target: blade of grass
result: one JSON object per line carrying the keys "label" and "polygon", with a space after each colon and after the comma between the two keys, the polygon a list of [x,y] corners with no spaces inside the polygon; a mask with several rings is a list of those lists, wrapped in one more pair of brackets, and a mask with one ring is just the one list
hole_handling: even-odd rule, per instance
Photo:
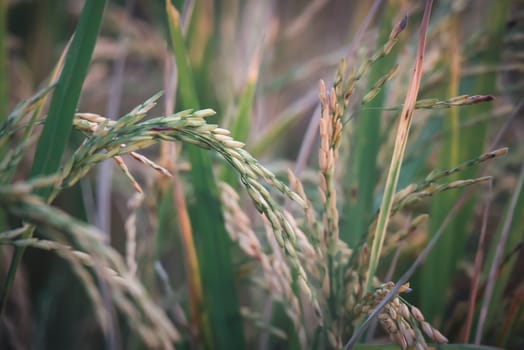
{"label": "blade of grass", "polygon": [[[233,267],[231,259],[230,248],[231,243],[224,227],[224,222],[218,196],[218,190],[212,171],[209,155],[204,151],[191,146],[188,151],[192,166],[190,173],[194,198],[188,205],[189,212],[199,264],[202,283],[206,290],[204,297],[204,303],[199,310],[206,310],[209,314],[209,326],[205,326],[211,333],[211,339],[207,339],[207,345],[219,349],[241,349],[245,348],[241,317],[236,292]],[[192,73],[180,26],[179,14],[170,2],[166,0],[166,8],[171,42],[175,55],[178,74],[179,100],[182,108],[198,108],[199,104]]]}
{"label": "blade of grass", "polygon": [[[69,50],[56,88],[50,104],[48,116],[41,136],[38,142],[33,163],[30,174],[30,178],[52,174],[58,169],[69,138],[74,114],[80,95],[81,88],[86,76],[91,57],[97,37],[105,4],[104,0],[88,1],[83,10]],[[45,198],[51,193],[51,188],[47,187],[38,192],[41,197]]]}
{"label": "blade of grass", "polygon": [[[209,344],[211,337],[208,311],[202,308],[204,304],[200,269],[193,237],[193,232],[184,193],[181,187],[177,169],[175,165],[177,152],[174,144],[164,142],[161,146],[161,160],[173,175],[170,184],[164,183],[161,196],[162,207],[158,215],[159,221],[164,227],[159,227],[157,238],[157,248],[156,260],[160,259],[163,253],[160,249],[164,247],[169,238],[166,234],[173,219],[171,213],[177,211],[177,222],[179,229],[182,248],[184,259],[185,271],[189,296],[189,304],[191,328],[202,334],[203,342]],[[168,80],[165,81],[167,96],[165,100],[165,114],[170,115],[175,109],[175,99],[178,92],[178,71],[174,61],[170,62],[171,57],[166,57],[166,75]],[[188,25],[188,18],[177,19],[170,15],[168,10],[168,23],[171,34],[177,28],[171,28],[177,25],[176,21],[180,22],[180,38],[182,38]],[[191,76],[184,75],[189,70],[182,71],[183,78],[191,82],[193,81]]]}
{"label": "blade of grass", "polygon": [[400,115],[400,119],[392,157],[388,173],[383,197],[372,244],[368,270],[367,269],[365,288],[369,291],[372,287],[373,278],[376,272],[386,232],[393,201],[393,197],[396,191],[396,187],[405,150],[410,127],[421,79],[427,29],[429,21],[433,0],[427,0],[419,33],[418,46],[416,60],[411,80],[408,89],[403,109]]}
{"label": "blade of grass", "polygon": [[[81,13],[78,24],[61,73],[51,101],[46,122],[38,142],[30,174],[30,178],[52,174],[59,169],[60,163],[67,144],[72,126],[74,114],[80,95],[81,88],[85,79],[92,54],[98,34],[101,21],[106,2],[105,0],[87,1]],[[7,277],[3,284],[0,294],[1,312],[4,308],[11,285],[25,248],[17,248],[12,258]],[[47,200],[51,192],[52,187],[44,187],[36,193]],[[26,232],[26,238],[32,235],[33,229]]]}
{"label": "blade of grass", "polygon": [[[158,217],[160,226],[157,231],[155,262],[159,262],[166,247],[177,245],[169,235],[173,222],[173,212],[177,213],[176,218],[180,233],[182,252],[184,259],[184,264],[188,289],[191,296],[190,305],[190,329],[197,330],[202,323],[203,326],[208,324],[207,314],[201,313],[199,309],[203,303],[203,294],[199,270],[198,260],[195,249],[191,224],[184,193],[176,164],[177,151],[175,143],[170,142],[161,142],[161,155],[162,163],[172,174],[171,183],[165,183],[166,178],[160,185],[162,205],[159,209]],[[177,77],[174,60],[166,52],[165,65],[165,79],[164,83],[166,95],[164,110],[165,116],[174,113],[175,100],[177,88]],[[183,16],[181,20],[185,24],[187,17]],[[191,339],[193,348],[195,339]]]}
{"label": "blade of grass", "polygon": [[[360,243],[373,214],[373,202],[375,186],[377,182],[377,159],[379,148],[383,139],[381,137],[381,110],[366,109],[362,111],[356,125],[356,129],[354,133],[354,143],[348,165],[343,167],[350,170],[347,182],[343,185],[347,188],[346,193],[351,193],[342,211],[343,217],[341,231],[342,239],[348,243],[351,248]],[[373,65],[370,71],[368,89],[373,88],[373,84],[388,72],[396,60],[398,50],[394,48],[392,52]],[[379,36],[377,40],[378,47],[387,41],[394,23],[394,17],[398,11],[395,3],[389,1],[381,21]],[[384,105],[386,94],[382,89],[369,104],[369,107],[379,107]]]}
{"label": "blade of grass", "polygon": [[[467,226],[462,220],[467,219],[462,215],[457,215],[456,219],[448,226],[448,233],[443,236],[437,244],[434,250],[429,256],[426,263],[420,272],[420,284],[417,288],[422,296],[421,306],[429,320],[437,321],[433,318],[444,309],[447,290],[455,271],[458,252],[463,250],[466,234],[462,228]],[[445,137],[441,144],[437,168],[442,169],[447,169],[459,163],[460,148],[467,140],[459,138],[460,132],[458,110],[452,107],[444,116],[443,123],[443,129]],[[450,96],[457,96],[460,78],[460,55],[458,39],[458,14],[451,14],[449,20],[448,30],[451,34],[448,43],[449,54],[444,56],[444,64],[449,67],[448,86],[442,85],[438,92]],[[451,191],[440,195],[431,201],[431,205],[429,225],[429,232],[435,232],[440,223],[447,215],[449,209],[458,198],[459,193]],[[453,174],[450,180],[458,180],[457,174]],[[435,284],[436,279],[440,282]],[[446,255],[446,259],[441,258]]]}

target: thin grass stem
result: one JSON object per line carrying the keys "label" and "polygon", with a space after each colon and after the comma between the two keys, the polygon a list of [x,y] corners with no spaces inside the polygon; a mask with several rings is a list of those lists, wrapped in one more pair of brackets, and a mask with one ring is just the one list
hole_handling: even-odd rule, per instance
{"label": "thin grass stem", "polygon": [[413,114],[422,74],[422,62],[423,62],[427,30],[433,1],[427,0],[426,4],[420,30],[416,60],[413,73],[405,100],[403,111],[401,113],[395,144],[386,182],[384,193],[371,249],[370,261],[367,273],[365,287],[367,291],[371,290],[386,232],[391,210],[393,203],[393,196],[395,192],[399,176]]}

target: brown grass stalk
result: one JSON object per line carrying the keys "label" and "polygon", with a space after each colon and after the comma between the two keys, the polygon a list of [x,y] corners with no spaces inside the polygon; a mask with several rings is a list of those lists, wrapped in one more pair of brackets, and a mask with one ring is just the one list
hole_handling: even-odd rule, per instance
{"label": "brown grass stalk", "polygon": [[427,0],[419,34],[417,53],[415,64],[405,100],[403,109],[401,113],[391,162],[387,178],[377,226],[373,238],[370,264],[366,276],[366,289],[370,290],[377,266],[383,244],[393,202],[391,199],[396,190],[402,161],[405,151],[410,127],[421,80],[426,38],[426,34],[429,22],[433,0]]}

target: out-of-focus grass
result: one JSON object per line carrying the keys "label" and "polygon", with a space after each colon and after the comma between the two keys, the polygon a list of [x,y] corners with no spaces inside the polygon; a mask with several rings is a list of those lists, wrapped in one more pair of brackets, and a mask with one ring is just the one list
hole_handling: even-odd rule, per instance
{"label": "out-of-focus grass", "polygon": [[[442,310],[445,302],[445,289],[429,288],[429,281],[433,279],[439,285],[447,285],[455,272],[457,258],[453,258],[452,252],[463,251],[465,234],[453,234],[464,222],[460,215],[452,222],[440,241],[428,258],[428,262],[421,270],[421,286],[423,302],[428,309],[428,317],[434,319],[442,315],[439,310]],[[434,93],[449,96],[459,95],[458,87],[460,78],[461,60],[462,59],[458,41],[459,31],[457,20],[460,14],[452,13],[447,20],[448,24],[444,29],[450,33],[450,40],[445,44],[450,54],[442,56],[442,67],[448,67],[445,73],[449,83],[441,85]],[[471,141],[460,137],[459,110],[451,109],[443,113],[442,130],[444,136],[440,144],[439,157],[437,164],[438,168],[448,168],[461,161],[459,156],[461,146]],[[448,192],[431,202],[430,231],[434,233],[449,212],[449,208],[455,203],[461,194],[454,192]],[[444,250],[449,251],[449,258],[443,260],[439,258]],[[455,175],[452,179],[457,179],[459,175]],[[438,269],[436,266],[438,260]]]}
{"label": "out-of-focus grass", "polygon": [[[504,295],[508,288],[515,282],[511,279],[519,270],[516,264],[518,257],[518,251],[522,249],[522,220],[524,212],[524,188],[521,184],[524,180],[524,165],[519,175],[516,185],[516,189],[504,211],[504,218],[501,222],[494,238],[494,248],[489,250],[489,254],[486,258],[487,262],[484,273],[487,277],[485,285],[484,299],[479,304],[482,320],[476,329],[475,342],[482,342],[485,329],[492,329],[501,346],[509,348],[515,346],[515,341],[511,335],[522,325],[521,317],[523,308],[522,299],[518,292]],[[504,305],[508,311],[501,315],[500,310],[496,305]]]}
{"label": "out-of-focus grass", "polygon": [[[496,76],[495,72],[460,78],[460,70],[479,65],[495,66],[500,63],[501,55],[502,35],[508,14],[508,1],[492,2],[485,10],[489,15],[486,21],[486,27],[479,33],[480,37],[489,42],[489,49],[480,48],[480,52],[474,53],[474,58],[470,60],[465,60],[458,51],[461,45],[456,39],[459,35],[458,23],[460,14],[451,15],[449,19],[449,31],[451,38],[448,42],[450,55],[443,56],[444,66],[449,67],[449,77],[445,86],[444,83],[441,91],[451,94],[467,92],[473,94],[492,93],[496,92]],[[470,204],[464,208],[430,255],[426,263],[420,272],[421,305],[428,311],[428,317],[445,322],[444,310],[449,286],[456,274],[458,266],[463,259],[465,245],[468,239],[468,231],[463,227],[471,227],[475,223],[474,206]],[[460,116],[454,110],[445,116],[443,132],[444,137],[440,152],[440,157],[437,167],[445,168],[458,161],[469,159],[475,154],[481,153],[488,143],[486,139],[487,123],[477,122],[474,126],[467,128],[460,128],[460,124],[473,120],[480,115],[492,112],[492,104],[483,104],[461,111]],[[457,200],[459,193],[448,193],[432,202],[432,207],[429,228],[429,233],[434,232],[448,213],[448,208]],[[470,177],[475,175],[475,168],[467,171],[464,175]]]}

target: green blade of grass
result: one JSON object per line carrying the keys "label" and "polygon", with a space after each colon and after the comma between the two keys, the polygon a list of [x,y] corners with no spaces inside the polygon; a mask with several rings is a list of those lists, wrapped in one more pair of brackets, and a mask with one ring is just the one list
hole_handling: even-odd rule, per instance
{"label": "green blade of grass", "polygon": [[[178,184],[174,183],[171,187],[163,196],[164,206],[175,209],[175,201],[179,211],[178,220],[185,259],[186,278],[190,296],[190,316],[193,327],[197,327],[203,336],[203,342],[212,347],[212,337],[208,310],[203,299],[202,282],[204,278],[202,268],[198,262],[198,257],[193,236],[195,231],[190,222],[193,215],[188,216],[188,209],[182,192],[176,192]],[[189,108],[198,108],[199,103],[193,77],[193,73],[190,67],[188,55],[186,51],[179,14],[170,3],[166,0],[166,8],[169,32],[176,61],[178,80],[178,96],[182,106],[192,106]],[[160,223],[170,220],[168,211],[159,216]],[[191,156],[192,168],[201,166]],[[176,177],[173,181],[179,181]],[[174,97],[169,95],[169,99]]]}
{"label": "green blade of grass", "polygon": [[422,73],[422,64],[425,50],[426,34],[430,16],[433,1],[427,0],[420,30],[416,60],[411,80],[408,88],[403,109],[400,115],[400,119],[397,131],[397,135],[383,196],[376,227],[372,240],[371,252],[369,260],[369,266],[367,270],[365,288],[369,291],[373,285],[373,281],[379,261],[393,202],[393,197],[396,191],[396,187],[404,154],[419,87]]}
{"label": "green blade of grass", "polygon": [[[344,184],[347,193],[349,193],[349,198],[343,210],[341,231],[342,239],[352,247],[359,245],[374,212],[373,207],[373,200],[375,187],[377,180],[377,159],[379,148],[383,139],[380,134],[381,130],[381,110],[363,109],[357,124],[354,136],[354,144],[352,153],[349,159],[350,163],[343,168],[349,169],[348,182]],[[397,50],[393,51],[373,65],[369,74],[369,88],[387,72],[395,62]],[[379,46],[388,40],[389,35],[394,23],[397,7],[394,3],[389,2],[383,17],[377,42]],[[382,89],[369,104],[370,107],[379,107],[384,105],[385,93]]]}
{"label": "green blade of grass", "polygon": [[[211,339],[207,339],[206,344],[212,348],[223,349],[241,349],[245,348],[241,317],[236,292],[234,274],[230,251],[231,242],[225,230],[223,217],[219,201],[218,190],[212,170],[210,159],[208,153],[195,147],[189,147],[187,151],[192,165],[190,174],[193,192],[193,198],[188,202],[188,206],[197,254],[202,285],[205,289],[204,302],[200,309],[209,314],[209,325],[201,325],[203,333],[211,332]],[[178,74],[179,100],[182,108],[198,108],[199,104],[192,73],[180,25],[179,14],[170,2],[166,0],[166,8],[171,42],[175,55]]]}
{"label": "green blade of grass", "polygon": [[[461,234],[460,226],[465,224],[463,215],[458,214],[442,237],[436,245],[433,252],[429,254],[428,260],[421,270],[419,275],[420,285],[417,289],[421,292],[423,300],[421,304],[427,318],[434,321],[438,321],[434,317],[440,315],[440,310],[444,309],[446,294],[445,290],[450,283],[456,266],[457,253],[463,250],[465,234]],[[456,109],[449,109],[444,116],[442,128],[445,136],[441,144],[438,165],[438,169],[448,169],[460,162],[460,147],[469,140],[459,139],[459,117]],[[437,93],[453,96],[457,95],[460,76],[460,57],[457,28],[458,15],[453,14],[449,21],[449,30],[451,37],[448,43],[449,54],[444,56],[444,64],[449,67],[447,82],[450,83],[446,86],[440,86]],[[443,193],[431,201],[429,232],[434,232],[447,215],[449,209],[457,199],[460,194],[454,191]],[[459,179],[455,173],[450,179],[451,181]],[[445,253],[447,258],[442,258]],[[435,286],[435,281],[439,281]]]}
{"label": "green blade of grass", "polygon": [[[59,169],[61,160],[67,144],[72,127],[72,122],[82,86],[86,76],[91,57],[97,38],[106,2],[105,0],[94,0],[86,2],[83,9],[70,47],[65,60],[64,67],[61,73],[51,101],[46,122],[38,142],[30,174],[31,178],[53,174]],[[22,257],[25,248],[17,248],[12,258],[7,277],[2,286],[0,300],[3,310],[13,279]],[[52,187],[45,187],[36,193],[47,200],[52,190]],[[25,233],[26,238],[32,235],[33,230],[29,230]]]}
{"label": "green blade of grass", "polygon": [[[58,169],[69,138],[75,110],[79,99],[82,86],[85,79],[98,34],[102,16],[106,1],[102,0],[88,1],[83,10],[61,73],[50,104],[48,116],[37,146],[33,163],[30,174],[31,178],[53,174]],[[45,188],[38,193],[45,198],[50,194],[52,188]]]}

